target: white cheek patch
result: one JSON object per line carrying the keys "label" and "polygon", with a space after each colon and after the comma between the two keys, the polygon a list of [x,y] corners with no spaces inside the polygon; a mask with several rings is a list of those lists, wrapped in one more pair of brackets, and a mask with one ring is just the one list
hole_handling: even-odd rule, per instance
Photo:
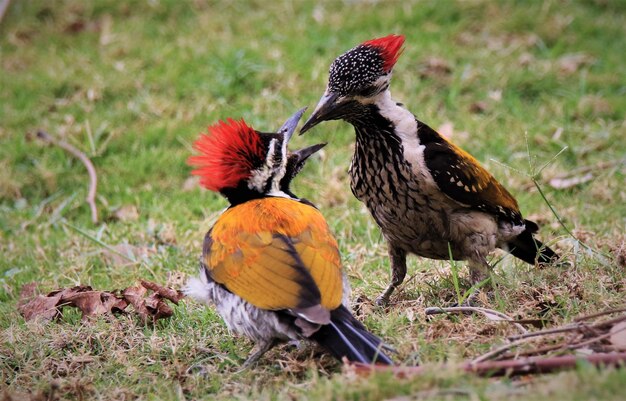
{"label": "white cheek patch", "polygon": [[280,165],[277,170],[273,175],[272,180],[271,192],[278,192],[282,193],[279,188],[280,182],[286,173],[286,169],[288,160],[287,151],[287,144],[288,140],[283,140],[281,151],[282,156]]}
{"label": "white cheek patch", "polygon": [[273,161],[276,145],[277,140],[273,138],[270,142],[268,151],[265,163],[262,167],[258,169],[253,171],[249,180],[248,181],[248,188],[262,193],[266,185],[267,181],[271,178],[273,170]]}

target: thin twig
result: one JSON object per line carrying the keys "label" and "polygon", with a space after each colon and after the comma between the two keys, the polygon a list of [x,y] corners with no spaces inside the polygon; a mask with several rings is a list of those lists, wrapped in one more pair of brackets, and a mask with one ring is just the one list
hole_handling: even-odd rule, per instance
{"label": "thin twig", "polygon": [[92,162],[85,154],[70,144],[62,140],[55,138],[43,131],[38,131],[36,136],[40,139],[50,144],[60,147],[80,160],[85,166],[88,172],[90,180],[89,190],[86,199],[86,201],[90,207],[91,211],[92,221],[94,224],[98,222],[98,215],[95,200],[97,185],[97,178],[96,171]]}
{"label": "thin twig", "polygon": [[477,357],[469,362],[473,364],[483,362],[494,357],[499,355],[519,345],[530,341],[530,338],[522,338],[518,340],[502,346],[492,350],[484,354]]}
{"label": "thin twig", "polygon": [[540,330],[541,331],[528,332],[524,334],[510,336],[506,338],[510,341],[516,341],[525,338],[529,338],[547,335],[554,334],[562,333],[572,331],[578,331],[584,326],[580,324],[571,324],[569,325],[563,326],[550,329]]}
{"label": "thin twig", "polygon": [[512,359],[522,357],[526,357],[534,355],[543,355],[553,351],[560,350],[564,348],[564,343],[560,343],[554,345],[546,346],[528,350],[512,352],[501,356],[501,359]]}
{"label": "thin twig", "polygon": [[573,320],[576,322],[578,322],[610,314],[625,312],[626,312],[626,307],[622,307],[615,309],[611,309],[603,311],[588,315],[578,317]]}
{"label": "thin twig", "polygon": [[491,320],[495,320],[489,315],[494,315],[503,320],[511,323],[521,332],[525,334],[529,331],[513,319],[505,314],[495,310],[479,307],[461,306],[459,307],[448,307],[444,308],[436,307],[430,307],[425,309],[425,314],[430,315],[444,313],[469,312],[475,312],[480,313],[484,315]]}
{"label": "thin twig", "polygon": [[414,377],[431,372],[435,369],[439,370],[447,368],[455,369],[483,376],[512,376],[521,374],[546,373],[559,370],[575,368],[583,360],[595,366],[624,366],[626,362],[626,353],[603,353],[585,356],[567,355],[545,358],[535,357],[516,360],[490,361],[478,363],[465,363],[449,366],[444,365],[434,366],[389,366],[358,363],[352,363],[346,368],[361,376],[364,376],[379,372],[390,372],[397,377],[406,378]]}
{"label": "thin twig", "polygon": [[585,341],[569,345],[565,348],[570,349],[574,349],[581,348],[588,345],[595,343],[610,337],[616,333],[626,330],[626,326],[617,330],[603,334]]}

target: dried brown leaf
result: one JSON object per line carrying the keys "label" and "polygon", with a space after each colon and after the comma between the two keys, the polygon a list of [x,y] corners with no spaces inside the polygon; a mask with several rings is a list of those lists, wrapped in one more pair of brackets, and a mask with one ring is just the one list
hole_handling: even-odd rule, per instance
{"label": "dried brown leaf", "polygon": [[85,320],[91,317],[97,316],[109,313],[113,313],[113,309],[119,311],[123,311],[129,303],[125,300],[120,298],[111,292],[103,291],[86,290],[84,291],[74,291],[65,295],[62,300],[67,302],[69,306],[74,306],[80,309],[82,313],[82,319]]}
{"label": "dried brown leaf", "polygon": [[419,74],[421,78],[432,78],[441,77],[449,75],[452,71],[452,69],[448,62],[444,59],[439,57],[429,57],[423,62],[421,64],[419,68]]}
{"label": "dried brown leaf", "polygon": [[150,312],[153,321],[163,318],[169,317],[173,315],[173,311],[171,307],[169,307],[157,293],[154,293],[145,299],[145,306]]}
{"label": "dried brown leaf", "polygon": [[127,221],[136,221],[139,217],[139,213],[137,207],[133,205],[124,205],[113,212],[112,218],[116,220],[124,222]]}
{"label": "dried brown leaf", "polygon": [[626,351],[626,320],[616,324],[611,328],[610,332],[611,334],[609,338],[610,342],[616,350]]}
{"label": "dried brown leaf", "polygon": [[150,314],[145,304],[145,297],[144,297],[147,292],[146,288],[142,286],[133,286],[125,289],[122,293],[125,299],[133,306],[135,310],[143,321],[146,322]]}
{"label": "dried brown leaf", "polygon": [[27,322],[36,318],[41,318],[45,320],[51,320],[59,316],[60,312],[57,308],[60,298],[59,294],[51,297],[39,295],[38,296],[26,304],[17,309]]}
{"label": "dried brown leaf", "polygon": [[[165,302],[169,300],[177,304],[184,296],[182,292],[147,281],[141,280],[141,285],[131,286],[122,291],[122,296],[115,291],[100,291],[94,290],[89,286],[78,286],[56,290],[44,296],[37,293],[37,283],[26,284],[22,289],[18,305],[18,310],[27,321],[38,317],[48,320],[54,319],[61,315],[63,307],[76,307],[81,311],[83,321],[92,317],[107,314],[124,312],[128,305],[132,304],[136,312],[144,322],[153,321],[171,316],[174,310]],[[149,289],[153,291],[152,295],[147,296]]]}
{"label": "dried brown leaf", "polygon": [[483,101],[476,101],[470,105],[469,110],[471,113],[480,114],[478,113],[483,113],[489,109],[489,106],[487,102]]}
{"label": "dried brown leaf", "polygon": [[563,56],[558,59],[557,64],[561,73],[568,75],[574,73],[580,69],[581,67],[593,64],[595,60],[592,56],[582,53],[576,53],[572,54],[567,54]]}
{"label": "dried brown leaf", "polygon": [[162,297],[171,301],[176,304],[185,296],[182,292],[174,289],[162,286],[153,282],[146,281],[141,279],[141,285],[147,289],[151,290]]}

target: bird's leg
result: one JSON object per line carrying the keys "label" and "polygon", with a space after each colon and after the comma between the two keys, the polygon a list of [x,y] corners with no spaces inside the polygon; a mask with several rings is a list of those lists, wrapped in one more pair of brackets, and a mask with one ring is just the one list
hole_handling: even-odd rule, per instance
{"label": "bird's leg", "polygon": [[262,356],[264,354],[279,343],[275,338],[271,340],[263,340],[256,343],[248,357],[241,367],[240,371],[246,370],[257,362]]}
{"label": "bird's leg", "polygon": [[470,280],[472,285],[475,285],[486,279],[490,277],[491,267],[483,257],[480,261],[469,260]]}
{"label": "bird's leg", "polygon": [[407,270],[406,261],[406,252],[403,250],[390,245],[389,244],[388,254],[389,254],[392,272],[392,281],[385,291],[376,299],[376,304],[380,306],[384,306],[388,304],[389,298],[394,291],[403,281],[406,275]]}
{"label": "bird's leg", "polygon": [[[468,260],[469,264],[470,274],[470,280],[473,287],[480,283],[490,278],[492,269],[484,256],[477,254],[475,258]],[[479,286],[474,288],[463,303],[463,305],[470,306],[480,290],[482,286]],[[489,281],[485,284],[489,285]]]}

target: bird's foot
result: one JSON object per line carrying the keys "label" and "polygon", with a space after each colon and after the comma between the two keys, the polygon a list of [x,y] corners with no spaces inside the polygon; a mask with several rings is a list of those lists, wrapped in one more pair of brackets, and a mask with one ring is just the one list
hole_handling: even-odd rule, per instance
{"label": "bird's foot", "polygon": [[375,299],[375,304],[379,307],[383,308],[389,305],[389,294],[388,296],[386,292],[382,294]]}

